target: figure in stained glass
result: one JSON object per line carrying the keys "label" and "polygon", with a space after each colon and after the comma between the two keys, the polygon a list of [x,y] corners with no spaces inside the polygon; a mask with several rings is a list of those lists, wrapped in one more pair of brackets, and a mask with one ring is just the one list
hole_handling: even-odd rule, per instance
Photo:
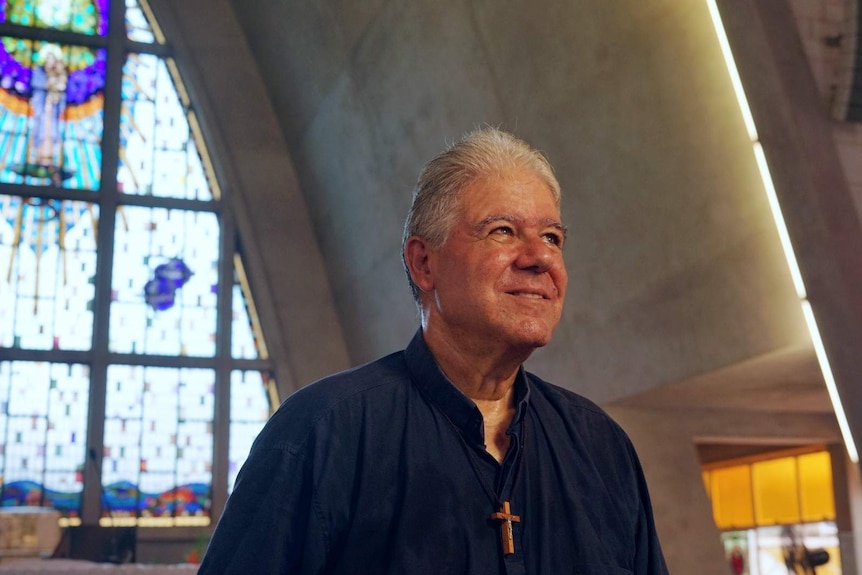
{"label": "figure in stained glass", "polygon": [[68,46],[5,37],[0,45],[0,168],[7,168],[0,173],[0,181],[33,184],[49,184],[78,189],[97,189],[100,182],[103,93],[106,68],[106,52],[78,46]]}
{"label": "figure in stained glass", "polygon": [[[55,166],[59,166],[62,158],[59,148],[61,141],[60,127],[65,109],[68,74],[59,46],[51,44],[45,44],[40,51],[41,65],[34,68],[31,85],[32,89],[31,102],[32,117],[31,140],[29,157],[31,162],[49,169]],[[52,182],[59,185],[58,172],[52,171]]]}

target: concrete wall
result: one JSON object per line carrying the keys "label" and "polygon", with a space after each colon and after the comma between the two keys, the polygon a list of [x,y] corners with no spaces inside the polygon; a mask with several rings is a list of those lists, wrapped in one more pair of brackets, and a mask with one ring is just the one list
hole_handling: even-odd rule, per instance
{"label": "concrete wall", "polygon": [[402,346],[417,324],[398,258],[400,230],[412,187],[422,163],[449,141],[477,124],[489,123],[509,128],[547,152],[565,189],[564,216],[572,231],[567,256],[572,278],[564,321],[551,345],[531,359],[531,368],[602,403],[808,340],[705,3],[674,0],[630,0],[614,3],[546,0],[538,11],[534,4],[449,0],[431,3],[371,2],[358,7],[339,2],[233,1],[285,134],[328,272],[352,361],[358,363]]}

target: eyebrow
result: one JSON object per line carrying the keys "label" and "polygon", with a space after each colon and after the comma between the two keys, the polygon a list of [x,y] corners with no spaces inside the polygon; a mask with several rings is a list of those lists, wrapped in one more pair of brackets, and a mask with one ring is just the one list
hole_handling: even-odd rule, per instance
{"label": "eyebrow", "polygon": [[[496,214],[494,215],[490,215],[484,218],[477,223],[474,229],[477,231],[481,230],[491,223],[499,221],[504,221],[516,224],[523,224],[525,219],[509,214]],[[552,218],[547,218],[541,221],[542,227],[551,227],[561,232],[565,239],[568,234],[568,228],[560,222]]]}

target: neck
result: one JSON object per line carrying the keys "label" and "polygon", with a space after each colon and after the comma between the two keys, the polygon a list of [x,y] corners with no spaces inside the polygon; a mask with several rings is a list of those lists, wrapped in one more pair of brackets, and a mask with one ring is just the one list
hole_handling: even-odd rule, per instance
{"label": "neck", "polygon": [[451,337],[440,337],[426,330],[423,334],[426,342],[440,368],[447,377],[461,392],[475,403],[483,417],[486,445],[487,451],[501,462],[509,446],[509,437],[506,433],[516,412],[515,404],[514,383],[521,364],[526,357],[515,354],[509,357],[484,353],[477,353],[469,347],[453,345]]}
{"label": "neck", "polygon": [[444,334],[426,329],[422,331],[424,339],[436,361],[442,370],[461,392],[474,401],[489,405],[512,404],[512,390],[517,373],[521,365],[529,354],[496,351],[494,347],[483,342],[475,343],[449,333]]}

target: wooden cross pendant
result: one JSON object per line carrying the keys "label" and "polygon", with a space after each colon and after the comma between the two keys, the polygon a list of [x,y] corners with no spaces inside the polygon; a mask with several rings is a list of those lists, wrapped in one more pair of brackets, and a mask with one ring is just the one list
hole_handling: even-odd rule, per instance
{"label": "wooden cross pendant", "polygon": [[514,544],[514,539],[512,522],[520,522],[520,516],[511,513],[509,501],[503,501],[500,511],[493,513],[490,517],[495,520],[501,521],[500,526],[502,546],[504,555],[509,555],[515,553]]}

